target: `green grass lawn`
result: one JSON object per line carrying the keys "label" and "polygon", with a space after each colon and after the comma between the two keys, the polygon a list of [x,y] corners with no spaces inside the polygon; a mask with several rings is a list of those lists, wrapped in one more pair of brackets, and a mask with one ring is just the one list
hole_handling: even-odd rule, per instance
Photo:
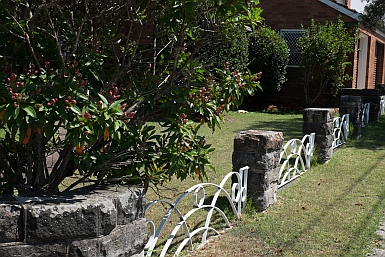
{"label": "green grass lawn", "polygon": [[[235,228],[215,239],[200,250],[186,254],[190,256],[305,256],[367,256],[376,245],[379,237],[375,233],[381,220],[384,220],[385,202],[385,117],[382,117],[379,123],[373,122],[363,129],[363,136],[356,140],[349,140],[347,144],[334,153],[332,160],[328,164],[314,166],[303,176],[287,188],[278,191],[278,202],[262,213],[255,212],[251,210],[243,216],[242,220],[236,223]],[[269,121],[258,123],[271,125],[271,127],[258,127],[263,129],[285,128],[290,125],[274,126],[274,121],[281,122],[276,115],[271,115]],[[287,118],[287,123],[298,124],[294,127],[300,128],[300,121],[293,116],[293,123]],[[268,114],[256,114],[248,114],[263,117]],[[254,125],[259,122],[249,121]]]}
{"label": "green grass lawn", "polygon": [[[208,182],[219,184],[223,177],[228,173],[232,171],[232,163],[233,140],[239,131],[252,129],[257,130],[261,129],[266,130],[284,131],[285,141],[295,138],[302,138],[302,114],[296,113],[281,113],[253,112],[245,113],[229,112],[225,117],[222,129],[217,131],[213,134],[207,126],[202,127],[200,131],[206,138],[216,149],[211,155],[212,162],[216,168],[216,172],[209,172],[208,177]],[[162,198],[169,198],[170,201],[174,201],[181,193],[190,187],[200,182],[193,179],[188,179],[182,182],[174,180],[166,184],[167,188],[163,188],[157,193],[149,189],[146,197],[148,201],[158,199],[160,194]],[[163,214],[166,212],[166,206],[161,206],[157,208],[152,208],[146,213],[146,218],[154,220],[156,224],[159,224]],[[176,215],[168,221],[168,225],[161,237],[160,241],[164,243],[172,229],[179,220]],[[193,215],[188,221],[190,229],[199,226],[205,218],[206,213]],[[192,202],[190,196],[185,201],[180,204],[181,210],[185,213],[192,208]],[[213,226],[219,229],[223,228],[223,222],[217,215],[213,219]],[[230,190],[230,182],[226,184],[227,190]],[[209,197],[214,191],[206,191]],[[182,231],[178,235],[183,235]],[[178,241],[179,237],[174,240]]]}

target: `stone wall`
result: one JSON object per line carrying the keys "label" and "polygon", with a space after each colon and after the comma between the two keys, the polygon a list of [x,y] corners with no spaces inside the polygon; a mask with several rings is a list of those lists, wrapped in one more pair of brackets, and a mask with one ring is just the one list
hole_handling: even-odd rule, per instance
{"label": "stone wall", "polygon": [[144,189],[124,186],[111,185],[109,186],[93,186],[75,190],[70,193],[51,196],[27,197],[10,197],[0,196],[0,257],[28,256],[51,257],[55,256],[76,257],[113,257],[144,256],[144,246],[147,240],[146,229],[146,223],[144,218],[145,202]]}

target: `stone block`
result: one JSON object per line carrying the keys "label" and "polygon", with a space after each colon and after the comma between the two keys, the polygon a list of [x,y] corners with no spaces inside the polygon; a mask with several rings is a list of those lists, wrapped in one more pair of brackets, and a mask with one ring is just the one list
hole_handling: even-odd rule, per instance
{"label": "stone block", "polygon": [[146,204],[144,194],[145,196],[144,189],[139,189],[135,190],[131,190],[130,193],[124,192],[115,196],[114,201],[116,207],[117,213],[117,225],[123,225],[128,224],[135,220],[140,218],[144,218],[145,214],[145,206]]}
{"label": "stone block", "polygon": [[271,131],[253,130],[249,130],[245,131],[240,131],[234,140],[234,151],[253,152],[266,153],[279,150],[282,146],[283,140],[283,136],[282,132]]}
{"label": "stone block", "polygon": [[341,88],[340,95],[342,96],[346,95],[351,96],[360,96],[364,93],[362,93],[362,89],[357,89],[347,88],[343,88],[342,90]]}
{"label": "stone block", "polygon": [[253,205],[257,210],[261,211],[265,210],[270,206],[276,202],[276,193],[278,189],[278,185],[276,184],[277,183],[273,184],[263,192],[257,192],[254,194],[249,196],[252,198]]}
{"label": "stone block", "polygon": [[68,256],[75,257],[115,257],[119,256],[130,257],[140,257],[145,255],[143,250],[147,240],[146,227],[146,220],[143,218],[126,225],[116,227],[109,235],[103,236],[98,238],[79,240],[74,241],[70,244]]}
{"label": "stone block", "polygon": [[341,95],[340,100],[340,107],[343,106],[350,107],[361,106],[362,104],[362,97],[360,96],[345,95]]}
{"label": "stone block", "polygon": [[238,170],[245,166],[249,166],[249,172],[265,174],[268,171],[276,168],[279,164],[279,152],[277,151],[269,153],[263,154],[256,152],[246,152],[236,151],[232,153],[233,165],[233,170]]}
{"label": "stone block", "polygon": [[333,135],[318,135],[316,134],[315,140],[315,144],[317,148],[317,149],[328,148],[332,147],[333,139],[334,139]]}
{"label": "stone block", "polygon": [[308,108],[303,110],[303,120],[306,122],[316,122],[325,123],[332,122],[335,114],[335,110],[330,108]]}
{"label": "stone block", "polygon": [[332,122],[325,123],[317,122],[304,122],[303,125],[303,133],[304,135],[313,133],[313,132],[317,134],[315,135],[332,135],[333,133],[334,127]]}
{"label": "stone block", "polygon": [[381,114],[379,111],[377,112],[370,112],[369,115],[369,119],[370,121],[374,121],[378,122],[380,120]]}
{"label": "stone block", "polygon": [[18,203],[4,203],[0,205],[0,243],[15,242],[22,241],[22,232],[21,207]]}
{"label": "stone block", "polygon": [[48,242],[58,240],[68,240],[76,238],[84,238],[101,236],[110,233],[116,225],[116,210],[112,201],[102,197],[92,197],[81,199],[74,199],[74,202],[70,203],[61,202],[60,204],[47,201],[45,204],[27,204],[23,206],[26,210],[27,219],[25,235],[25,239],[27,243],[33,243]]}
{"label": "stone block", "polygon": [[377,97],[381,96],[382,92],[382,90],[378,89],[362,89],[362,94],[364,97],[367,96],[377,96]]}
{"label": "stone block", "polygon": [[[70,256],[92,256],[96,257],[117,256],[144,257],[144,246],[146,242],[147,229],[144,217],[145,197],[145,190],[126,186],[104,185],[102,186],[92,186],[75,190],[65,194],[60,193],[54,196],[19,196],[11,202],[5,201],[3,196],[0,196],[0,239],[7,242],[16,239],[24,242],[14,243],[8,243],[0,242],[0,257],[31,256],[35,257]],[[14,228],[17,220],[18,227]],[[126,223],[121,226],[117,223]],[[7,230],[7,226],[12,229]]]}
{"label": "stone block", "polygon": [[67,248],[65,244],[56,243],[50,244],[42,244],[30,245],[21,243],[15,244],[9,244],[11,243],[5,244],[0,244],[0,256],[3,257],[68,257],[67,252]]}
{"label": "stone block", "polygon": [[258,173],[254,173],[249,171],[248,178],[248,190],[247,190],[250,197],[256,192],[262,193],[271,187],[272,184],[277,184],[278,182],[279,168],[277,167],[276,169],[272,170],[269,171],[264,174]]}
{"label": "stone block", "polygon": [[325,163],[329,161],[332,157],[333,153],[333,149],[331,148],[325,148],[323,149],[318,151],[318,153],[319,153],[321,157],[321,161]]}
{"label": "stone block", "polygon": [[354,108],[344,107],[340,107],[339,110],[340,115],[342,116],[346,114],[349,114],[350,116],[350,118],[359,117],[360,114],[362,110],[362,107]]}

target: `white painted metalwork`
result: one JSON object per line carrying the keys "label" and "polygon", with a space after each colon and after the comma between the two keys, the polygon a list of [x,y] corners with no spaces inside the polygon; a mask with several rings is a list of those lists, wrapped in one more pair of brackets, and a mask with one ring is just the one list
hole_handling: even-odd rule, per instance
{"label": "white painted metalwork", "polygon": [[381,96],[380,99],[380,115],[383,115],[385,112],[385,96]]}
{"label": "white painted metalwork", "polygon": [[305,135],[302,140],[296,139],[292,139],[285,144],[282,149],[280,155],[280,161],[281,165],[279,173],[279,177],[278,188],[283,186],[297,178],[304,173],[310,168],[311,162],[313,156],[315,137],[315,133],[311,133],[310,135]]}
{"label": "white painted metalwork", "polygon": [[362,111],[362,127],[365,127],[369,122],[370,105],[370,102],[363,104]]}
{"label": "white painted metalwork", "polygon": [[[147,223],[150,229],[149,239],[145,247],[147,253],[146,256],[151,256],[154,251],[157,242],[165,225],[169,219],[172,213],[176,213],[180,220],[171,233],[171,234],[163,247],[159,256],[165,256],[174,238],[181,227],[183,227],[184,233],[184,239],[175,252],[174,256],[178,256],[185,246],[188,245],[189,250],[193,250],[192,240],[194,236],[202,234],[201,245],[206,244],[208,233],[210,231],[218,235],[220,233],[215,229],[210,226],[211,218],[214,212],[215,211],[220,214],[225,222],[225,227],[230,229],[231,225],[226,215],[223,210],[216,206],[218,198],[221,194],[226,197],[236,218],[240,220],[242,208],[246,200],[247,194],[247,180],[249,167],[245,166],[238,171],[240,172],[230,172],[225,176],[219,185],[211,183],[204,183],[198,184],[190,188],[180,195],[173,203],[166,200],[158,200],[150,201],[146,206],[146,213],[152,205],[159,203],[168,205],[169,207],[157,230],[154,223],[155,222],[148,220]],[[206,220],[203,226],[190,231],[187,221],[196,211],[202,211],[207,212]],[[178,204],[187,196],[192,194],[193,198],[193,208],[185,214],[178,208]],[[216,192],[214,194],[210,204],[205,204],[206,197],[205,188],[208,187],[212,187],[216,188]],[[224,189],[224,185],[233,177],[233,181],[231,191],[231,195]]]}
{"label": "white painted metalwork", "polygon": [[334,118],[333,123],[333,141],[332,148],[334,149],[344,144],[348,138],[349,134],[349,114],[346,114],[341,117],[338,117]]}

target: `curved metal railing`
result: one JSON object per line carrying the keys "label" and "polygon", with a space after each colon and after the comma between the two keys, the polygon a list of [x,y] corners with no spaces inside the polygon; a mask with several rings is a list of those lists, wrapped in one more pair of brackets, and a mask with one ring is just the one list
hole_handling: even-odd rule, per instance
{"label": "curved metal railing", "polygon": [[362,111],[362,127],[365,127],[369,122],[370,106],[370,102],[363,104]]}
{"label": "curved metal railing", "polygon": [[[160,256],[165,256],[179,230],[182,228],[184,232],[184,239],[179,245],[174,255],[177,256],[187,244],[189,250],[193,250],[193,237],[202,233],[201,245],[206,243],[209,230],[217,234],[221,233],[210,226],[211,221],[214,211],[218,213],[222,217],[225,222],[225,227],[230,229],[231,225],[224,211],[217,206],[217,202],[218,198],[221,194],[225,196],[229,203],[233,212],[238,220],[240,220],[242,208],[246,200],[247,194],[247,180],[249,167],[240,168],[239,172],[230,172],[225,176],[219,185],[211,183],[200,183],[190,188],[184,192],[173,202],[165,200],[155,200],[146,204],[146,212],[154,205],[159,203],[164,204],[169,206],[169,208],[164,216],[157,230],[153,221],[148,220],[147,223],[150,229],[149,239],[145,247],[146,251],[146,256],[151,256],[155,251],[156,245],[159,238],[165,225],[169,220],[172,213],[176,213],[180,220],[174,228],[161,250]],[[206,219],[204,225],[191,231],[187,221],[192,215],[199,211],[207,212]],[[185,214],[178,208],[178,204],[187,196],[192,194],[193,198],[193,206],[195,207]],[[206,196],[205,187],[214,187],[216,190],[210,203],[205,205]],[[233,179],[231,190],[231,196],[223,187],[232,177]]]}
{"label": "curved metal railing", "polygon": [[333,123],[333,142],[332,147],[333,149],[337,148],[345,143],[348,138],[349,134],[349,114],[346,114],[341,117],[338,117],[334,118]]}
{"label": "curved metal railing", "polygon": [[283,186],[297,178],[305,172],[310,168],[311,162],[313,156],[315,137],[315,133],[311,133],[310,135],[305,135],[302,140],[296,139],[292,139],[285,144],[282,149],[280,155],[280,162],[281,164],[279,174],[278,188]]}

